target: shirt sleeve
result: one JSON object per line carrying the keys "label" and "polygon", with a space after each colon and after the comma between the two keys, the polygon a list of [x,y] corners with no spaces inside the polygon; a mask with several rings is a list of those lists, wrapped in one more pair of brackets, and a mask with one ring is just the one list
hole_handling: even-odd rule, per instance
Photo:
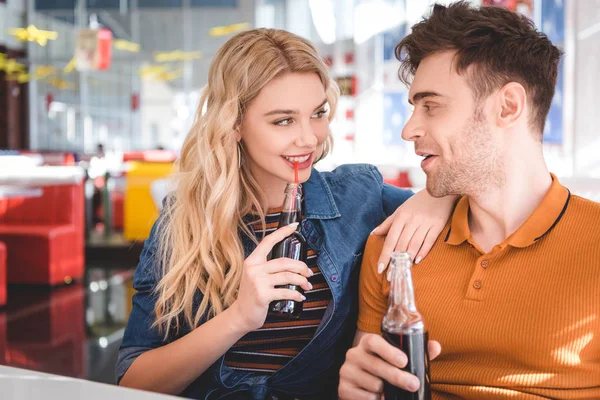
{"label": "shirt sleeve", "polygon": [[385,237],[371,235],[368,240],[366,245],[361,268],[359,286],[359,304],[358,329],[365,332],[379,334],[381,331],[381,326],[382,320],[387,311],[388,301],[390,286],[386,278],[387,271],[380,275],[377,271],[377,263],[383,247]]}
{"label": "shirt sleeve", "polygon": [[119,353],[116,369],[116,379],[118,383],[138,356],[149,350],[154,349],[166,344],[164,337],[153,324],[156,319],[154,308],[157,299],[155,291],[156,286],[160,279],[160,253],[158,249],[158,243],[160,235],[159,229],[160,225],[158,220],[154,225],[141,253],[139,263],[134,274],[133,287],[136,291],[132,298],[132,310],[130,314]]}
{"label": "shirt sleeve", "polygon": [[385,216],[387,217],[393,214],[396,210],[399,207],[415,193],[408,189],[402,189],[389,184],[384,183],[382,174],[374,165],[372,171],[381,188],[382,202],[382,206]]}

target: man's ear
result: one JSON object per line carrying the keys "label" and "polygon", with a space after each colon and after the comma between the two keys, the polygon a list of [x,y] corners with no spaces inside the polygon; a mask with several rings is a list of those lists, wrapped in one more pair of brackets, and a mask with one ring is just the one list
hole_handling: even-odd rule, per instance
{"label": "man's ear", "polygon": [[510,82],[502,87],[498,92],[497,110],[495,110],[496,122],[499,127],[503,128],[507,128],[515,124],[518,120],[524,116],[524,111],[527,106],[527,94],[524,87],[520,83],[514,82]]}

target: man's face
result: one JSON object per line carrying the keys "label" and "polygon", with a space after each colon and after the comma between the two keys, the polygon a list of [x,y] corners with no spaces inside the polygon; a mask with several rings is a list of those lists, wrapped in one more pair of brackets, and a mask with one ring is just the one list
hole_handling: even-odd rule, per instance
{"label": "man's face", "polygon": [[485,99],[476,102],[471,89],[467,82],[469,74],[465,72],[462,76],[457,73],[453,64],[454,51],[448,51],[433,54],[423,59],[418,68],[409,92],[409,102],[414,105],[414,112],[402,131],[402,136],[405,140],[414,142],[416,154],[425,157],[421,165],[427,176],[427,190],[433,197],[442,197],[448,195],[466,195],[479,193],[487,188],[497,186],[502,178],[502,159],[500,155],[500,144],[495,141],[494,127],[489,121],[488,115],[492,115]]}

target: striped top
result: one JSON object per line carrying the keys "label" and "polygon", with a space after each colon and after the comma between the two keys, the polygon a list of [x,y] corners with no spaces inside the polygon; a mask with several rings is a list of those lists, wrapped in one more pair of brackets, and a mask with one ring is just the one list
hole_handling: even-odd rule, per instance
{"label": "striped top", "polygon": [[[268,316],[263,327],[246,335],[231,348],[225,355],[225,365],[235,370],[256,372],[262,374],[272,374],[284,366],[304,348],[314,336],[332,297],[331,291],[317,264],[317,254],[309,247],[307,255],[307,264],[314,274],[308,281],[313,285],[313,290],[304,292],[306,299],[303,306],[303,310],[298,320],[285,320]],[[273,209],[266,216],[266,235],[276,230],[278,225],[281,209]],[[258,222],[252,226],[258,238],[262,237],[262,224]]]}

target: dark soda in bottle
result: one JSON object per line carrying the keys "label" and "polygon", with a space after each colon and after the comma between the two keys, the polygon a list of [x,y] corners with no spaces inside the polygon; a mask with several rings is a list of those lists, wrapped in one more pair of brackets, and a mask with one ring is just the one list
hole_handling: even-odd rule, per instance
{"label": "dark soda in bottle", "polygon": [[[274,259],[284,257],[306,262],[307,256],[307,244],[305,239],[301,232],[300,224],[299,224],[295,232],[274,246],[270,254],[269,259]],[[278,228],[283,227],[296,222],[300,223],[302,219],[302,188],[300,184],[293,183],[289,183],[286,187],[283,207],[280,218]],[[279,300],[271,303],[269,309],[269,315],[276,318],[293,319],[299,318],[303,308],[303,303],[290,300]],[[294,285],[284,285],[276,287],[294,290],[304,293],[301,287]]]}
{"label": "dark soda in bottle", "polygon": [[398,348],[406,354],[408,362],[403,370],[417,376],[420,382],[420,386],[417,392],[407,391],[384,382],[384,394],[386,400],[431,400],[428,346],[428,334],[421,316],[416,307],[411,271],[412,263],[410,255],[406,253],[393,253],[391,264],[391,281],[388,310],[382,322],[382,335],[389,343]]}

